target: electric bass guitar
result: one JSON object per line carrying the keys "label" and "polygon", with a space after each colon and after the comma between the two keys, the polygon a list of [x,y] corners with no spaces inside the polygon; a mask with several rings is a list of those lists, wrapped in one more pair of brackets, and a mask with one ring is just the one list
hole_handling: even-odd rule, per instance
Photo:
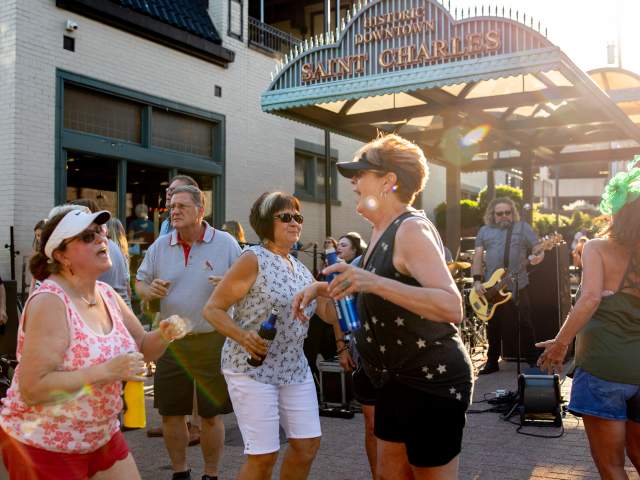
{"label": "electric bass guitar", "polygon": [[[518,276],[526,267],[529,262],[527,259],[518,271],[511,273],[504,268],[497,269],[491,276],[488,281],[484,282],[485,294],[481,295],[476,292],[475,288],[471,288],[469,295],[469,302],[476,315],[480,320],[487,321],[492,318],[498,306],[507,302],[512,298],[512,292],[506,291],[506,286]],[[564,242],[563,237],[557,233],[546,237],[532,249],[532,255],[538,256],[542,251],[546,251]]]}

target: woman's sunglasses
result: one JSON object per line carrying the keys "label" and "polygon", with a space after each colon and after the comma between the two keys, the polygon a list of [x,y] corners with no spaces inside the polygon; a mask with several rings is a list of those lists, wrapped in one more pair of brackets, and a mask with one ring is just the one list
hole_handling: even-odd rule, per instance
{"label": "woman's sunglasses", "polygon": [[80,239],[83,243],[88,244],[95,242],[96,235],[106,236],[101,227],[96,229],[88,229],[75,236],[68,240],[68,243],[74,239]]}
{"label": "woman's sunglasses", "polygon": [[274,216],[274,219],[278,219],[282,222],[285,223],[289,223],[292,221],[290,220],[295,220],[299,225],[303,224],[304,219],[303,215],[296,213],[297,214],[286,213],[282,213]]}

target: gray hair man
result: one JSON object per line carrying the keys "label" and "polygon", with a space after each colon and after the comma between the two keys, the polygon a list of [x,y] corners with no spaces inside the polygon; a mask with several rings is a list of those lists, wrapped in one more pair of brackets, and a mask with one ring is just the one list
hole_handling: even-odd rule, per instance
{"label": "gray hair man", "polygon": [[[190,176],[181,174],[176,176],[172,177],[166,190],[166,203],[167,209],[170,204],[171,198],[176,188],[183,186],[190,185],[197,187],[199,187],[195,179]],[[161,224],[160,228],[159,235],[165,235],[169,233],[173,230],[170,220],[170,216],[168,214]]]}
{"label": "gray hair man", "polygon": [[210,279],[223,275],[240,254],[238,243],[227,233],[213,228],[204,220],[205,202],[203,193],[196,186],[184,185],[176,188],[171,196],[169,208],[171,223],[174,228],[169,234],[158,238],[149,248],[136,276],[136,291],[145,301],[159,299],[161,316],[176,314],[187,320],[190,330],[189,335],[172,343],[157,363],[154,385],[155,405],[162,417],[164,441],[170,457],[175,478],[190,478],[186,457],[189,435],[185,417],[192,412],[195,381],[199,417],[201,417],[201,445],[205,467],[203,479],[216,478],[224,443],[224,427],[220,415],[232,412],[225,381],[220,369],[220,357],[224,339],[202,316],[202,310],[214,287]]}

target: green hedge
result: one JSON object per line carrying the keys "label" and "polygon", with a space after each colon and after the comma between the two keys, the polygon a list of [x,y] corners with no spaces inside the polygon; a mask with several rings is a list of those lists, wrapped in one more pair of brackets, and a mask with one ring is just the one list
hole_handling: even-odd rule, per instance
{"label": "green hedge", "polygon": [[[495,198],[504,197],[509,197],[514,201],[520,210],[522,209],[523,201],[523,193],[521,189],[502,184],[495,186]],[[489,203],[490,198],[487,198],[487,188],[486,186],[478,192],[477,202],[483,215]]]}
{"label": "green hedge", "polygon": [[[461,211],[461,229],[479,227],[482,225],[482,213],[476,201],[464,199],[460,201]],[[442,232],[446,232],[446,203],[444,202],[435,207],[436,227]]]}
{"label": "green hedge", "polygon": [[[587,230],[590,238],[599,232],[606,223],[606,219],[602,217],[596,217],[580,211],[574,211],[571,217],[564,215],[559,216],[559,228],[556,228],[556,215],[551,213],[540,213],[540,204],[534,204],[532,227],[540,237],[558,231],[570,244],[576,232],[583,228]],[[478,201],[468,200],[461,200],[461,230],[477,229],[483,225],[483,216],[489,202],[487,195],[487,188],[485,187],[478,193]],[[505,185],[495,185],[495,197],[508,197],[514,200],[522,213],[523,194],[521,189]],[[435,215],[436,225],[440,232],[446,232],[446,203],[444,202],[435,207]]]}

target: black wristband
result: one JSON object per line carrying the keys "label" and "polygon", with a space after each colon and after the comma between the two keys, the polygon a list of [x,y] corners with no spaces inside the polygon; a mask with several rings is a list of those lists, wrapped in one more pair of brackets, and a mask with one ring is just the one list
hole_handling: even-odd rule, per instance
{"label": "black wristband", "polygon": [[478,281],[482,282],[483,278],[481,274],[475,274],[472,276],[474,281]]}

